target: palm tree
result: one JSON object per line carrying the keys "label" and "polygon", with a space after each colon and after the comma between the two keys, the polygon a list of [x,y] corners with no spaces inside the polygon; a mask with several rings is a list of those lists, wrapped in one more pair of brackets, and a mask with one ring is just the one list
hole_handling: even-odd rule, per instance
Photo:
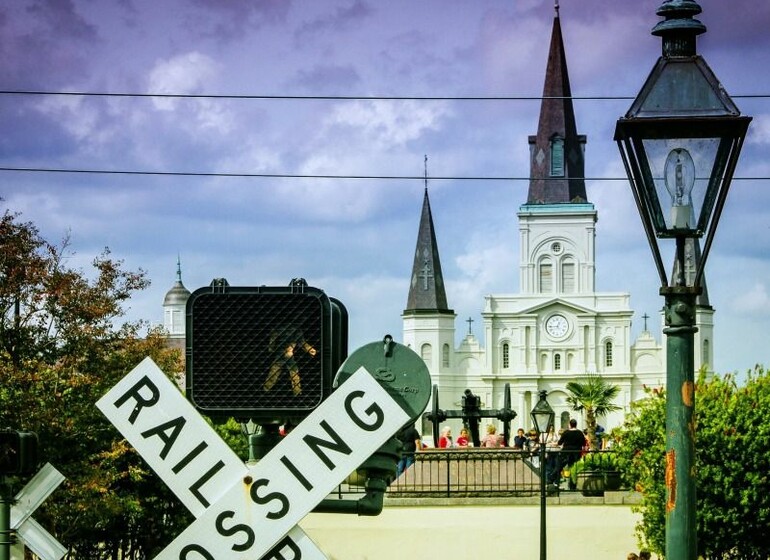
{"label": "palm tree", "polygon": [[620,386],[611,384],[598,374],[587,374],[584,378],[566,383],[566,389],[570,394],[566,399],[576,412],[585,410],[586,417],[589,448],[594,451],[598,449],[596,438],[597,416],[603,416],[610,412],[619,410],[622,408],[612,403],[620,391]]}

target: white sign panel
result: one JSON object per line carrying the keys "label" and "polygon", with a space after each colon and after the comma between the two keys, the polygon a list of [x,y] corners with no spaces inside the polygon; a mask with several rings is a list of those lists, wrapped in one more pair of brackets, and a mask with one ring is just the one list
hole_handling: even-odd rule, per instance
{"label": "white sign panel", "polygon": [[334,392],[256,465],[250,468],[247,477],[238,482],[155,558],[159,560],[212,560],[224,558],[230,560],[259,558],[281,540],[284,535],[354,470],[409,420],[409,416],[366,370],[361,368]]}
{"label": "white sign panel", "polygon": [[97,406],[193,514],[198,517],[227,490],[246,473],[246,466],[184,397],[180,390],[158,367],[150,358],[146,358],[97,402]]}
{"label": "white sign panel", "polygon": [[[249,471],[241,460],[185,398],[181,392],[150,358],[146,358],[97,402],[97,406],[195,516],[200,517],[207,508],[221,498],[225,491],[242,481]],[[287,559],[323,560],[327,558],[301,528],[296,525],[274,549],[275,556],[265,558]],[[281,547],[292,553],[281,555]]]}
{"label": "white sign panel", "polygon": [[30,516],[61,483],[66,478],[48,462],[27,484],[15,497],[15,504],[11,507],[10,518],[10,527],[15,530],[24,544],[43,560],[58,560],[66,554],[67,549],[62,545]]}

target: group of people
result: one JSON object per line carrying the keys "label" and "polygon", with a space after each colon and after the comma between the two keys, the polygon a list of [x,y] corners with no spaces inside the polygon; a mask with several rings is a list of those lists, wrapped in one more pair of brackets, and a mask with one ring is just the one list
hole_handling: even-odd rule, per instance
{"label": "group of people", "polygon": [[[527,436],[523,428],[519,428],[516,435],[513,439],[511,447],[533,453],[539,451],[541,445],[545,446],[546,456],[546,477],[549,484],[558,485],[562,471],[578,461],[587,445],[587,439],[584,433],[577,428],[577,420],[570,419],[568,429],[562,431],[557,435],[553,429],[548,433],[541,436],[533,430]],[[423,447],[420,434],[413,425],[406,425],[396,436],[402,446],[402,456],[398,465],[398,476],[414,462],[414,456],[417,450]],[[471,447],[468,429],[462,428],[455,442],[450,426],[444,426],[436,446],[441,449]],[[504,446],[504,438],[498,434],[495,425],[489,424],[486,428],[486,434],[480,441],[480,448],[499,448]]]}
{"label": "group of people", "polygon": [[651,560],[651,552],[644,550],[637,554],[634,552],[630,552],[627,557],[627,560]]}
{"label": "group of people", "polygon": [[[513,439],[511,447],[533,453],[539,451],[541,445],[545,445],[546,455],[546,477],[549,484],[558,485],[562,470],[569,468],[572,464],[579,460],[587,444],[587,439],[584,433],[578,429],[576,419],[570,419],[568,429],[562,431],[557,435],[553,429],[548,433],[540,437],[536,431],[531,431],[527,436],[522,428],[517,429],[517,434]],[[459,437],[453,442],[451,427],[445,426],[442,431],[437,446],[439,448],[467,447],[471,445],[468,438],[468,432],[465,428],[461,429]],[[487,448],[499,448],[504,446],[504,439],[497,431],[494,425],[489,424],[486,429],[486,435],[480,440],[480,447]]]}
{"label": "group of people", "polygon": [[[465,428],[461,429],[458,438],[454,441],[452,435],[452,431],[449,426],[445,426],[442,431],[437,444],[437,448],[460,448],[473,446],[473,442],[469,438],[469,431]],[[498,448],[504,446],[504,440],[502,435],[498,434],[495,425],[489,424],[486,428],[486,434],[480,441],[480,447],[487,448]]]}

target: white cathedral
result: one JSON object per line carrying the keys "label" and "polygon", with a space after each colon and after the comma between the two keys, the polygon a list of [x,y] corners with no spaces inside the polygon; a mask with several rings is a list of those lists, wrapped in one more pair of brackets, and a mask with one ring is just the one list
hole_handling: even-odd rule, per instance
{"label": "white cathedral", "polygon": [[[665,386],[666,372],[665,338],[660,344],[646,326],[635,341],[631,341],[632,312],[629,293],[604,293],[595,291],[596,259],[595,245],[597,212],[586,196],[584,168],[585,136],[577,134],[558,9],[554,19],[537,134],[530,137],[530,182],[527,199],[518,209],[520,240],[520,293],[487,295],[483,304],[483,343],[469,332],[456,348],[456,315],[448,304],[426,184],[406,309],[403,313],[403,343],[419,354],[428,366],[442,409],[458,409],[465,388],[480,396],[483,409],[501,409],[505,384],[510,384],[512,409],[518,414],[510,429],[531,428],[530,413],[542,389],[556,413],[557,427],[564,427],[570,417],[578,417],[581,428],[586,425],[567,403],[566,383],[596,372],[621,389],[616,403],[622,409],[597,421],[608,429],[621,424],[632,402],[645,396],[644,388]],[[178,261],[176,281],[164,298],[164,326],[171,344],[185,351],[185,304],[191,293],[183,286]],[[697,301],[695,345],[695,366],[710,368],[713,343],[713,314],[704,280],[704,291]],[[685,273],[690,274],[700,253],[698,242],[690,242],[686,248],[688,264]],[[458,433],[460,419],[446,422]],[[432,429],[426,423],[421,431],[428,435]]]}
{"label": "white cathedral", "polygon": [[[577,133],[558,9],[553,26],[537,134],[529,137],[530,155],[530,181],[527,199],[519,208],[520,293],[487,295],[483,305],[483,341],[479,341],[470,331],[456,348],[456,316],[448,303],[426,185],[407,306],[403,314],[403,342],[420,355],[429,367],[433,384],[437,386],[441,409],[458,410],[465,388],[480,396],[483,408],[500,409],[503,405],[505,383],[510,385],[512,407],[517,414],[510,429],[531,428],[529,414],[543,389],[556,415],[557,428],[566,427],[569,417],[577,417],[582,428],[585,421],[567,403],[565,385],[590,373],[599,374],[621,389],[616,403],[621,410],[597,421],[607,429],[621,424],[633,401],[645,396],[644,387],[664,387],[666,376],[666,345],[658,343],[646,326],[635,341],[631,341],[632,312],[629,293],[597,293],[595,282],[597,264],[595,246],[597,210],[587,199],[584,176],[584,149],[586,137]],[[713,313],[705,288],[698,300],[695,365],[709,365],[713,334]],[[699,245],[691,243],[687,248],[689,266],[699,255]],[[446,422],[457,432],[460,420]],[[430,425],[422,425],[422,432],[430,434]]]}

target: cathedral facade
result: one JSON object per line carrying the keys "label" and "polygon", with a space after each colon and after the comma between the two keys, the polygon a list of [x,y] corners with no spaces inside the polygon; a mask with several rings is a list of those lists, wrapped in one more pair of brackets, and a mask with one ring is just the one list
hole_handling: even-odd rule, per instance
{"label": "cathedral facade", "polygon": [[[597,258],[595,244],[598,213],[586,194],[584,167],[585,136],[577,133],[558,8],[553,25],[537,132],[528,138],[530,149],[530,182],[527,197],[518,208],[520,260],[518,293],[487,295],[481,303],[483,323],[480,339],[470,331],[457,344],[456,315],[449,305],[426,184],[406,308],[403,312],[403,342],[422,357],[437,388],[441,409],[457,409],[466,388],[480,397],[483,409],[502,409],[506,384],[510,387],[512,408],[517,414],[510,428],[531,428],[530,412],[543,389],[556,413],[556,427],[564,427],[570,417],[577,417],[582,428],[585,420],[567,404],[566,384],[594,372],[621,388],[616,403],[621,409],[598,422],[607,428],[621,424],[632,402],[645,396],[644,387],[664,387],[666,378],[665,333],[660,344],[648,328],[648,317],[644,315],[644,330],[632,341],[632,311],[629,294],[596,292]],[[191,293],[182,285],[181,268],[177,261],[177,279],[164,298],[164,326],[171,345],[185,351],[185,304]],[[698,299],[695,341],[695,365],[709,367],[713,345],[713,314],[704,280],[704,292]],[[692,274],[701,250],[697,241],[688,240],[685,274]],[[649,323],[659,327],[664,323],[660,315]],[[459,420],[446,422],[459,432]],[[424,424],[423,434],[431,433],[430,425]]]}
{"label": "cathedral facade", "polygon": [[[403,313],[403,342],[424,358],[438,392],[440,409],[458,409],[465,388],[480,396],[483,409],[499,409],[503,406],[505,384],[510,387],[512,408],[517,414],[510,428],[531,428],[529,413],[537,401],[539,390],[548,391],[548,400],[556,413],[556,427],[566,427],[569,417],[576,417],[584,428],[584,419],[567,404],[566,383],[596,373],[621,389],[615,404],[621,409],[598,422],[608,429],[621,424],[632,402],[646,395],[643,387],[664,387],[666,375],[665,337],[659,344],[647,327],[632,341],[632,313],[629,294],[596,292],[596,235],[597,211],[585,194],[584,153],[586,137],[577,133],[558,9],[553,26],[537,133],[528,139],[530,148],[530,181],[527,199],[518,209],[520,260],[519,293],[487,295],[483,301],[481,341],[470,331],[456,346],[456,314],[449,307],[426,184],[407,305]],[[708,363],[713,333],[713,312],[706,297],[699,302],[696,341],[696,364]],[[423,433],[430,434],[430,425],[424,424]],[[460,420],[453,427],[457,433]]]}

